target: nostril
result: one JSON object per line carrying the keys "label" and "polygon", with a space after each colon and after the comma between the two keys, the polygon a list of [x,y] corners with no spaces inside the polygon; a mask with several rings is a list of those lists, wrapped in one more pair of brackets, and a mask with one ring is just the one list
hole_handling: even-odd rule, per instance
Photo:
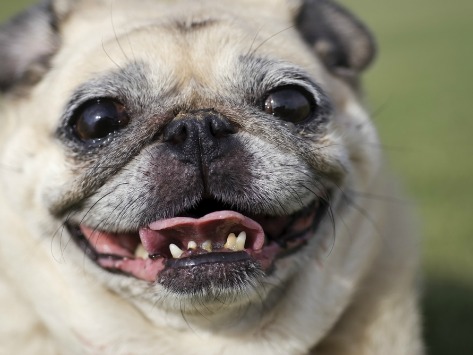
{"label": "nostril", "polygon": [[172,121],[164,128],[162,137],[163,143],[166,143],[176,156],[179,156],[182,161],[188,162],[193,159],[197,162],[204,156],[205,159],[210,160],[222,155],[232,141],[228,139],[231,134],[237,133],[237,129],[226,118],[219,114],[206,112],[190,113],[188,116],[180,117]]}
{"label": "nostril", "polygon": [[164,141],[175,145],[182,144],[185,142],[188,137],[188,131],[185,122],[179,121],[178,122],[174,122],[169,125],[166,129],[163,135],[163,137]]}
{"label": "nostril", "polygon": [[218,138],[222,138],[227,136],[231,134],[235,134],[237,130],[236,129],[235,127],[230,124],[230,122],[225,119],[219,118],[213,116],[208,118],[207,118],[210,131],[210,132],[214,137]]}

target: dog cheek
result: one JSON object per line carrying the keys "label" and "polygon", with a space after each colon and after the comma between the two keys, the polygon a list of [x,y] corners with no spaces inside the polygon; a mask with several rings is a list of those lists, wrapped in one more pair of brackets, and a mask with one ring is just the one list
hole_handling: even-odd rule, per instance
{"label": "dog cheek", "polygon": [[[6,194],[12,207],[22,209],[27,206],[37,206],[40,202],[39,194],[41,184],[37,182],[42,180],[45,171],[50,163],[48,156],[52,155],[45,143],[40,141],[32,129],[23,128],[18,130],[15,135],[11,137],[5,142],[1,161],[6,173],[2,175],[2,183]],[[35,179],[35,183],[31,182]]]}
{"label": "dog cheek", "polygon": [[346,165],[350,167],[351,175],[351,179],[356,179],[356,183],[359,188],[364,187],[368,189],[371,184],[373,179],[379,174],[382,164],[382,151],[377,132],[367,113],[356,101],[353,101],[346,105],[343,111],[338,117],[337,130],[342,133],[338,135],[342,138],[342,144],[345,148],[348,161]]}

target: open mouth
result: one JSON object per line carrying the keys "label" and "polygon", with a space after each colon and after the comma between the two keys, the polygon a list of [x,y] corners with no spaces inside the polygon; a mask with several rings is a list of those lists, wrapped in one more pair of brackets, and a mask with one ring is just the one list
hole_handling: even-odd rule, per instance
{"label": "open mouth", "polygon": [[294,252],[307,243],[327,210],[328,203],[321,198],[293,214],[285,216],[262,216],[236,210],[225,204],[211,199],[201,200],[198,206],[173,218],[155,221],[133,233],[112,233],[82,225],[67,225],[74,240],[86,254],[101,267],[111,272],[125,274],[144,281],[164,283],[170,278],[185,277],[190,269],[209,274],[210,278],[215,278],[215,268],[220,267],[227,270],[221,277],[228,280],[228,275],[244,266],[248,270],[248,265],[269,274],[276,260]]}

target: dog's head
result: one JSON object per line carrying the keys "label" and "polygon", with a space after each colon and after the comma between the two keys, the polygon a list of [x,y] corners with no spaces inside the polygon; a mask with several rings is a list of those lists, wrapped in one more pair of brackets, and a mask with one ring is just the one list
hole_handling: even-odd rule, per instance
{"label": "dog's head", "polygon": [[328,0],[298,1],[142,1],[58,0],[32,8],[5,26],[0,33],[0,85],[5,94],[2,114],[2,165],[10,170],[2,175],[6,214],[2,221],[23,236],[10,236],[19,252],[46,254],[65,278],[79,278],[87,276],[148,312],[163,310],[190,318],[226,319],[239,313],[238,323],[252,324],[251,309],[256,306],[263,315],[289,298],[309,299],[316,281],[327,277],[327,270],[317,264],[332,257],[329,251],[335,237],[334,220],[350,219],[347,192],[354,186],[363,191],[376,171],[378,156],[368,148],[377,141],[374,131],[359,101],[358,76],[374,57],[373,40],[363,25],[342,8]]}

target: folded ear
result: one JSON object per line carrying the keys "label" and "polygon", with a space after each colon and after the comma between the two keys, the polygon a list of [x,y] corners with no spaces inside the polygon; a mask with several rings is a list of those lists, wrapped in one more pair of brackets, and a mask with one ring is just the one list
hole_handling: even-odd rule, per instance
{"label": "folded ear", "polygon": [[339,5],[330,0],[302,0],[296,15],[296,26],[305,40],[309,43],[321,59],[329,71],[341,76],[351,78],[363,70],[371,63],[375,56],[376,50],[375,42],[369,30],[356,18],[350,13]]}
{"label": "folded ear", "polygon": [[52,3],[48,1],[30,8],[21,13],[0,27],[0,91],[6,92],[19,85],[32,85],[38,81],[48,69],[50,59],[59,47],[60,39],[57,30],[57,18],[54,13]]}

